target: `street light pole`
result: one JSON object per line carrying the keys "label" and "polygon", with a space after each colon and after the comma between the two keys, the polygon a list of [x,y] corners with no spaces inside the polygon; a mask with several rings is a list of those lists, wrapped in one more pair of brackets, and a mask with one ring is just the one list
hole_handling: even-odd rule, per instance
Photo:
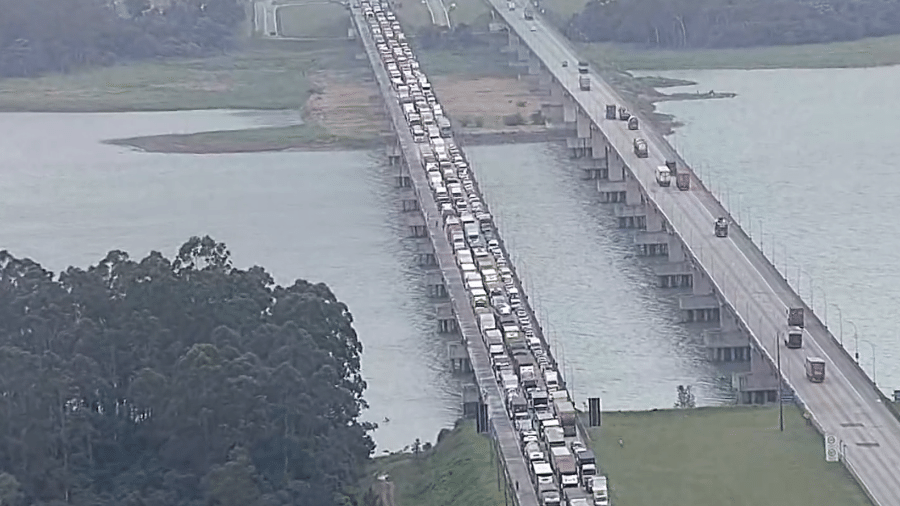
{"label": "street light pole", "polygon": [[856,350],[855,351],[855,358],[858,364],[859,360],[859,342],[858,331],[855,323],[849,320],[848,319],[848,323],[852,325],[854,330],[855,346]]}
{"label": "street light pole", "polygon": [[778,333],[775,334],[778,378],[778,390],[779,412],[779,429],[782,433],[784,430],[783,405],[782,386],[783,380],[782,378],[780,356],[781,341]]}
{"label": "street light pole", "polygon": [[842,313],[841,309],[839,305],[835,303],[835,304],[832,305],[838,310],[839,322],[840,327],[839,328],[840,332],[839,337],[840,335],[840,343],[843,348],[843,329],[842,325],[843,325]]}
{"label": "street light pole", "polygon": [[873,374],[872,378],[873,384],[877,385],[876,374],[876,349],[875,344],[867,340],[863,340],[863,342],[869,344],[872,350],[872,358],[873,362],[872,366],[873,370]]}

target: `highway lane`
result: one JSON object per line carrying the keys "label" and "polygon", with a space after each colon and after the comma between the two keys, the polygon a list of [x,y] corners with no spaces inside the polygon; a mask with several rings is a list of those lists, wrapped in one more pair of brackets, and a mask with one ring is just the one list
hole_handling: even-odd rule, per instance
{"label": "highway lane", "polygon": [[[700,191],[681,192],[674,188],[660,188],[655,182],[655,168],[674,152],[659,135],[643,126],[641,133],[628,131],[624,122],[603,120],[606,103],[625,104],[623,100],[593,72],[591,93],[577,91],[577,55],[570,45],[538,19],[527,21],[504,9],[501,1],[489,0],[523,40],[567,89],[573,90],[578,101],[612,141],[613,147],[626,162],[673,227],[696,254],[728,304],[735,308],[764,351],[773,358],[780,339],[776,336],[785,330],[786,307],[799,305],[798,298],[752,244],[742,238],[717,239],[713,233],[713,220],[725,213],[712,196]],[[884,506],[900,504],[900,448],[900,424],[882,404],[870,381],[852,362],[822,326],[812,320],[808,326],[803,350],[782,350],[782,369],[787,381],[821,427],[846,442],[848,460],[859,474],[860,479],[878,504]],[[811,384],[805,377],[804,362],[807,355],[822,357],[826,362],[826,383]],[[634,156],[630,141],[638,135],[647,139],[650,157],[640,160]],[[571,62],[567,69],[561,66],[563,60]],[[536,32],[529,31],[531,25],[540,26]]]}

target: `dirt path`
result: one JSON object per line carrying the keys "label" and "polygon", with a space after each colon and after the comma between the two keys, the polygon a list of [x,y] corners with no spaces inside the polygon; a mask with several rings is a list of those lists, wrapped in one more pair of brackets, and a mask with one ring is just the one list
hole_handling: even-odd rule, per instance
{"label": "dirt path", "polygon": [[386,479],[382,480],[378,480],[379,492],[378,494],[380,506],[396,506],[395,499],[395,492],[394,483]]}

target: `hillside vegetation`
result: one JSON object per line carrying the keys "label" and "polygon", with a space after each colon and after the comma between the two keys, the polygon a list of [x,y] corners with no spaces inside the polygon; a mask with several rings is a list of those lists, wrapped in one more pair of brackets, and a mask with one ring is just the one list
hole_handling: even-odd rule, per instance
{"label": "hillside vegetation", "polygon": [[365,384],[360,375],[360,348],[347,307],[336,299],[327,286],[299,280],[287,287],[277,286],[261,266],[243,270],[233,267],[226,246],[207,237],[188,240],[172,260],[154,251],[140,262],[117,250],[87,269],[71,267],[57,276],[31,261],[0,251],[0,450],[0,506],[81,506],[326,506],[343,503],[343,491],[357,482],[374,446],[368,434],[371,427],[358,421]]}
{"label": "hillside vegetation", "polygon": [[587,4],[582,12],[573,16],[566,27],[567,36],[579,42],[609,42],[632,43],[658,48],[721,48],[816,43],[854,40],[900,33],[900,2],[893,0],[832,0],[826,1],[788,0],[743,0],[739,2],[716,0],[593,0]]}
{"label": "hillside vegetation", "polygon": [[65,72],[88,66],[107,65],[122,61],[167,56],[199,56],[223,51],[231,45],[236,28],[245,17],[244,2],[237,0],[176,0],[154,3],[150,0],[126,0],[122,2],[91,0],[0,0],[0,76],[33,76],[48,72]]}

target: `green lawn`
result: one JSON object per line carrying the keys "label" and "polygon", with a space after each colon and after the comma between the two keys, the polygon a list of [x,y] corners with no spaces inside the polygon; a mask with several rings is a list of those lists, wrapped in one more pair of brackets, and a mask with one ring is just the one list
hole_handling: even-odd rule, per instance
{"label": "green lawn", "polygon": [[464,420],[428,453],[417,458],[412,456],[393,456],[375,459],[370,475],[387,473],[395,484],[397,506],[498,506],[504,503],[503,489],[498,489],[496,461],[491,440],[486,436],[476,433],[474,421]]}
{"label": "green lawn", "polygon": [[248,41],[246,47],[229,54],[202,59],[175,59],[91,69],[69,74],[56,74],[37,78],[0,80],[0,111],[107,112],[226,108],[249,109],[299,109],[305,104],[311,92],[307,74],[321,68],[359,66],[351,59],[356,49],[348,42],[333,42]]}
{"label": "green lawn", "polygon": [[[620,506],[658,506],[679,505],[702,506],[790,506],[805,505],[828,506],[872,506],[862,491],[840,463],[825,463],[823,438],[804,422],[796,408],[785,408],[785,432],[778,432],[778,408],[711,408],[604,414],[602,428],[591,429],[600,467],[609,477],[613,504]],[[624,448],[618,445],[619,438],[624,440]]]}
{"label": "green lawn", "polygon": [[118,139],[106,141],[111,144],[135,147],[150,152],[203,154],[210,153],[232,153],[278,151],[292,149],[315,150],[338,149],[362,149],[371,148],[377,144],[378,139],[368,138],[348,138],[331,135],[318,125],[312,123],[292,126],[280,127],[265,127],[240,130],[213,131],[188,134],[170,134]]}
{"label": "green lawn", "polygon": [[889,36],[848,42],[790,46],[777,46],[741,49],[696,50],[678,51],[648,50],[616,44],[581,44],[581,52],[598,63],[611,64],[616,67],[629,70],[721,69],[819,68],[867,67],[900,64],[900,36]]}
{"label": "green lawn", "polygon": [[342,5],[317,3],[307,5],[290,5],[278,7],[277,11],[277,21],[280,34],[287,37],[345,37],[350,26],[350,15]]}

